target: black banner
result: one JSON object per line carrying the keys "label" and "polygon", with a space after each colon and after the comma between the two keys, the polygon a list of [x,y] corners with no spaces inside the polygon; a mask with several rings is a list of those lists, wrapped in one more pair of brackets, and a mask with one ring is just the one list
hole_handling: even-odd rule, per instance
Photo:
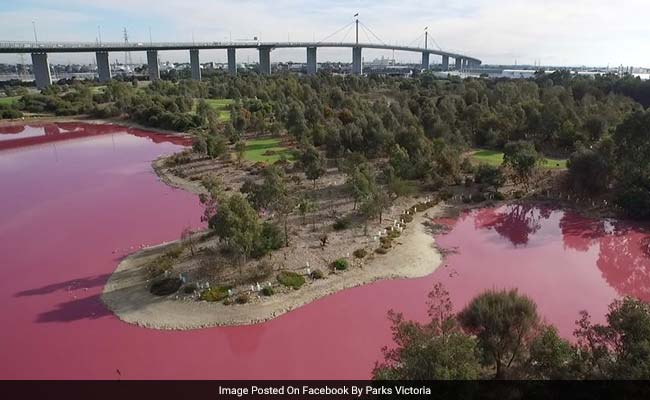
{"label": "black banner", "polygon": [[28,399],[109,400],[139,399],[143,400],[218,399],[391,399],[492,399],[496,400],[535,399],[569,399],[573,400],[612,399],[650,399],[650,381],[438,381],[432,382],[406,381],[384,382],[362,381],[1,381],[2,399],[17,400]]}

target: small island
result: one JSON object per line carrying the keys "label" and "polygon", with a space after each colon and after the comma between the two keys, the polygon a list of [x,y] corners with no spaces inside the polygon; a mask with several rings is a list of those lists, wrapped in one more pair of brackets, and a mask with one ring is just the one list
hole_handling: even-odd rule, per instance
{"label": "small island", "polygon": [[144,249],[124,258],[105,286],[102,297],[105,304],[123,321],[155,329],[192,329],[216,326],[253,324],[271,319],[331,293],[382,279],[423,277],[431,273],[441,264],[441,255],[434,243],[433,234],[438,227],[432,223],[432,218],[443,216],[448,208],[441,204],[437,195],[416,192],[414,187],[400,182],[387,181],[376,172],[377,165],[364,159],[355,160],[354,164],[329,167],[326,161],[312,147],[298,153],[290,142],[275,138],[251,139],[243,150],[227,149],[218,159],[205,156],[201,147],[155,160],[152,167],[165,183],[198,194],[205,207],[206,231],[184,231],[179,240]]}

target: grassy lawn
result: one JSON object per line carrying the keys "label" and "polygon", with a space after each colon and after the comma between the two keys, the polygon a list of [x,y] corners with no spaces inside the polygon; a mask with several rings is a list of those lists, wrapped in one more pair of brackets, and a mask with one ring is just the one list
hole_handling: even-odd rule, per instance
{"label": "grassy lawn", "polygon": [[99,86],[95,86],[91,87],[92,94],[103,93],[106,87],[105,85],[101,85]]}
{"label": "grassy lawn", "polygon": [[[477,163],[484,163],[495,166],[500,166],[503,161],[503,152],[491,150],[477,150],[470,156],[472,160]],[[544,158],[542,165],[543,168],[552,169],[566,169],[566,159],[558,159]]]}
{"label": "grassy lawn", "polygon": [[206,102],[213,108],[217,111],[219,116],[219,121],[226,122],[230,120],[230,115],[229,106],[233,103],[233,99],[206,99]]}
{"label": "grassy lawn", "polygon": [[0,97],[0,104],[6,105],[10,105],[15,103],[19,101],[22,96],[12,96],[8,97]]}
{"label": "grassy lawn", "polygon": [[[246,150],[244,154],[244,159],[255,162],[273,163],[280,159],[283,154],[288,160],[293,160],[293,157],[289,149],[281,145],[281,140],[277,138],[265,138],[263,139],[254,139],[246,142]],[[266,151],[275,153],[270,155],[265,155]]]}

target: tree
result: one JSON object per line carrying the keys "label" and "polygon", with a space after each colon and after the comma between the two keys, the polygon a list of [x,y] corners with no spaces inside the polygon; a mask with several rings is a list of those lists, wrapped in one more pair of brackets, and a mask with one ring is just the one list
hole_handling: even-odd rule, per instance
{"label": "tree", "polygon": [[374,182],[374,178],[372,177],[367,164],[364,164],[353,168],[349,175],[346,183],[352,195],[354,202],[353,210],[354,208],[356,210],[358,203],[366,199],[371,193],[371,187]]}
{"label": "tree", "polygon": [[513,170],[518,181],[524,183],[527,188],[528,182],[540,160],[540,156],[537,152],[533,143],[526,141],[516,141],[507,143],[504,148],[504,152],[503,163],[511,167]]}
{"label": "tree", "polygon": [[316,186],[316,180],[325,174],[326,171],[325,166],[325,161],[321,153],[313,146],[308,146],[303,152],[301,156],[301,163],[303,168],[305,172],[306,178],[313,181],[314,189]]}
{"label": "tree", "polygon": [[244,260],[249,257],[254,248],[257,240],[259,240],[262,228],[258,214],[245,198],[238,194],[234,194],[227,198],[219,207],[216,213],[210,220],[208,226],[219,238],[225,241],[243,256]]}
{"label": "tree", "polygon": [[476,379],[480,377],[481,367],[476,349],[476,340],[461,331],[453,315],[449,295],[439,283],[429,295],[430,301],[429,317],[430,321],[424,324],[405,320],[402,314],[389,311],[389,317],[393,339],[396,346],[392,348],[383,347],[384,361],[376,364],[373,373],[373,378],[381,380],[390,379],[423,380],[454,379]]}
{"label": "tree", "polygon": [[581,147],[571,155],[567,163],[569,181],[574,189],[592,194],[596,194],[601,193],[607,189],[611,174],[608,160],[596,149],[589,149]]}
{"label": "tree", "polygon": [[[298,209],[302,218],[303,225],[305,222],[305,218],[307,214],[312,212],[317,211],[318,208],[317,203],[307,196],[303,195],[298,201]],[[315,229],[315,218],[312,218],[313,226]]]}
{"label": "tree", "polygon": [[535,335],[539,320],[535,304],[529,297],[518,294],[516,290],[504,291],[498,291],[490,290],[476,297],[459,313],[458,318],[462,327],[468,332],[476,336],[483,355],[483,364],[494,366],[496,379],[502,379],[507,377],[510,368],[523,360],[526,343]]}
{"label": "tree", "polygon": [[246,150],[246,143],[241,140],[236,143],[235,144],[235,149],[237,157],[238,162],[240,165],[244,158]]}
{"label": "tree", "polygon": [[588,313],[582,312],[575,334],[582,357],[582,365],[585,378],[596,379],[650,379],[650,304],[630,297],[614,301],[609,307],[607,318],[608,325],[592,324]]}
{"label": "tree", "polygon": [[211,135],[206,137],[206,151],[207,155],[211,158],[217,158],[225,154],[227,150],[227,146],[226,141],[224,137],[220,135],[215,136]]}
{"label": "tree", "polygon": [[490,165],[485,163],[481,163],[477,168],[474,177],[474,181],[477,183],[482,184],[493,187],[498,190],[505,182],[505,178],[500,168],[495,166]]}
{"label": "tree", "polygon": [[528,369],[525,376],[520,378],[553,380],[562,379],[575,379],[575,374],[572,368],[576,359],[576,351],[570,343],[559,336],[556,328],[552,326],[543,326],[530,344],[529,353]]}

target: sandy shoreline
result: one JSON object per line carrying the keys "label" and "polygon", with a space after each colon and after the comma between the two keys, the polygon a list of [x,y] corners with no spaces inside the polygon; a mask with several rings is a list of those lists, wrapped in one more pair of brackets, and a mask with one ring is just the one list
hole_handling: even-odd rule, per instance
{"label": "sandy shoreline", "polygon": [[[435,242],[426,222],[440,213],[444,207],[439,205],[415,216],[413,222],[409,223],[400,237],[395,240],[396,245],[385,255],[373,254],[362,263],[362,267],[354,266],[343,272],[328,275],[326,279],[316,280],[307,279],[307,283],[299,290],[280,293],[243,305],[224,305],[218,301],[213,303],[193,300],[179,300],[172,297],[157,297],[148,292],[150,284],[142,266],[165,251],[170,242],[147,248],[127,256],[121,261],[104,286],[101,298],[105,305],[122,321],[149,328],[172,330],[185,330],[221,326],[249,325],[269,320],[321,298],[339,291],[384,279],[417,278],[431,274],[441,264],[442,256],[435,246]],[[75,122],[93,124],[112,124],[177,136],[186,136],[179,133],[141,126],[130,121],[114,119],[99,119],[43,116],[26,118],[21,120],[1,121],[0,126],[19,124],[65,122]],[[198,182],[180,178],[169,172],[164,163],[167,156],[161,156],[150,164],[160,179],[168,185],[196,194],[206,193],[204,187]]]}
{"label": "sandy shoreline", "polygon": [[400,238],[396,240],[397,244],[388,254],[376,256],[362,267],[352,267],[345,272],[329,275],[324,280],[309,280],[301,289],[264,298],[259,302],[241,305],[225,305],[221,303],[186,300],[177,300],[171,297],[158,297],[150,294],[145,274],[140,267],[163,251],[169,243],[141,250],[124,258],[106,283],[101,297],[106,306],[120,319],[125,322],[149,328],[171,330],[185,330],[221,326],[248,325],[267,321],[318,299],[342,290],[385,279],[412,278],[422,277],[431,274],[442,263],[442,257],[435,244],[427,222],[441,212],[442,206],[437,206],[423,213],[417,214]]}

